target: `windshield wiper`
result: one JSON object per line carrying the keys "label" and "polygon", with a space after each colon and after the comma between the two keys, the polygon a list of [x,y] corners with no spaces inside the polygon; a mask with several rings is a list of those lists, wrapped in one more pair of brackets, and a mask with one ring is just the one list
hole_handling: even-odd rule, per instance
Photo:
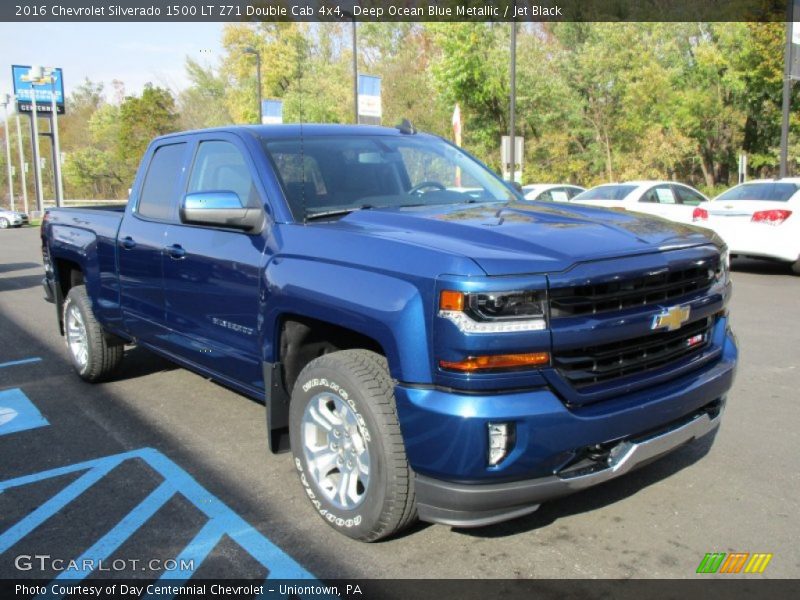
{"label": "windshield wiper", "polygon": [[308,221],[331,216],[335,216],[346,215],[359,210],[368,210],[374,208],[373,206],[369,204],[354,207],[342,208],[323,211],[308,213],[305,216],[305,221]]}

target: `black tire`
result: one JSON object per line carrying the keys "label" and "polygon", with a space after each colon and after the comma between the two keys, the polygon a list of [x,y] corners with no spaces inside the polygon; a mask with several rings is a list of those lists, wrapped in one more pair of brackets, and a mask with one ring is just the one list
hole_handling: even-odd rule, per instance
{"label": "black tire", "polygon": [[0,217],[0,229],[5,229],[9,228],[10,224],[8,220],[6,218]]}
{"label": "black tire", "polygon": [[[117,341],[111,341],[93,314],[89,297],[83,284],[71,288],[64,303],[63,310],[65,337],[67,344],[67,351],[73,366],[80,377],[89,382],[97,382],[107,378],[117,369],[122,360],[124,352],[124,345]],[[68,316],[71,310],[76,310],[80,313],[85,331],[87,353],[86,360],[82,363],[70,347],[70,339],[68,329]]]}
{"label": "black tire", "polygon": [[[385,358],[373,352],[364,350],[345,350],[325,355],[310,362],[299,375],[292,394],[289,420],[291,445],[295,465],[306,495],[322,518],[336,530],[351,538],[366,542],[372,542],[392,535],[406,528],[416,520],[417,515],[415,503],[413,475],[408,463],[397,415],[392,382]],[[322,392],[334,393],[349,406],[359,424],[358,431],[368,450],[369,462],[369,480],[359,504],[351,509],[334,505],[311,474],[305,454],[301,426],[306,409],[312,399]]]}
{"label": "black tire", "polygon": [[800,259],[796,260],[791,266],[791,269],[794,275],[800,275]]}

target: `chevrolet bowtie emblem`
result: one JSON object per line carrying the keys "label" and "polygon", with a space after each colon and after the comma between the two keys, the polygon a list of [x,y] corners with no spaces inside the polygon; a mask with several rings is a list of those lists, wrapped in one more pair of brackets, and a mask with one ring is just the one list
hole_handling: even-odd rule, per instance
{"label": "chevrolet bowtie emblem", "polygon": [[669,331],[673,331],[679,329],[689,319],[691,310],[690,306],[673,306],[654,316],[651,328],[653,330],[665,328]]}

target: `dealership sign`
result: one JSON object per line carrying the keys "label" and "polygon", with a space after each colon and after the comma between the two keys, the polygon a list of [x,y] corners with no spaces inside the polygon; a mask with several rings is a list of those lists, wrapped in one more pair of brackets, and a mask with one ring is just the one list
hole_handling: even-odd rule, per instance
{"label": "dealership sign", "polygon": [[54,93],[58,114],[64,114],[65,108],[63,77],[63,73],[61,68],[52,69],[40,80],[36,82],[31,81],[29,77],[31,66],[13,65],[12,70],[13,83],[18,112],[32,112],[34,97],[38,114],[48,114],[52,112],[52,99]]}

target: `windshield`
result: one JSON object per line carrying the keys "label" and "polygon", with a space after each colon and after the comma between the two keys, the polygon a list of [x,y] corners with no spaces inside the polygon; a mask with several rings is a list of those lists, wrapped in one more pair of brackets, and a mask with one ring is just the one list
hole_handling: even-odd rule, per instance
{"label": "windshield", "polygon": [[577,201],[590,200],[622,200],[637,187],[633,185],[602,185],[583,192],[574,197],[573,200]]}
{"label": "windshield", "polygon": [[791,196],[798,190],[798,185],[793,183],[769,182],[762,182],[758,183],[743,184],[735,187],[725,192],[716,198],[717,201],[756,200],[765,201],[788,201]]}
{"label": "windshield", "polygon": [[275,141],[264,140],[263,145],[275,167],[294,217],[297,221],[330,213],[342,214],[361,208],[405,207],[491,201],[504,202],[516,199],[514,193],[491,172],[457,148],[435,138],[411,136],[326,136],[286,139]]}

